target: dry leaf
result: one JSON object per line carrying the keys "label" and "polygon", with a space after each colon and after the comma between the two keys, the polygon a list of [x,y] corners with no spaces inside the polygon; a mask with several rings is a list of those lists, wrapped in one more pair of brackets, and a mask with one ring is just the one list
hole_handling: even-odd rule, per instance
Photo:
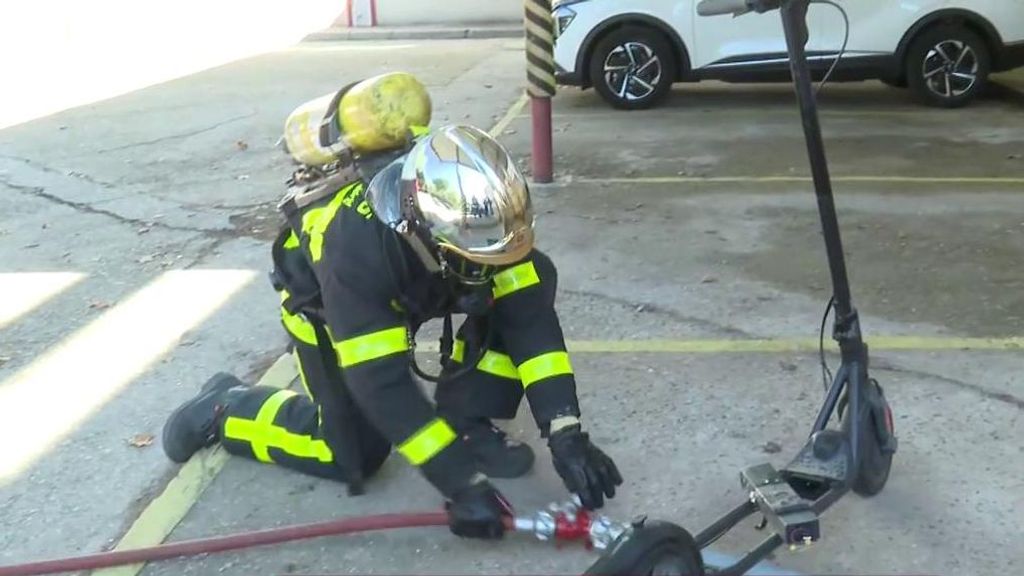
{"label": "dry leaf", "polygon": [[102,310],[110,307],[112,305],[108,302],[102,301],[94,301],[89,303],[89,308],[92,309]]}
{"label": "dry leaf", "polygon": [[717,282],[717,278],[715,276],[711,275],[706,275],[701,279],[701,283],[707,284],[709,283],[713,283]]}
{"label": "dry leaf", "polygon": [[132,438],[128,440],[128,443],[134,447],[139,448],[147,447],[153,443],[154,439],[154,435],[150,434],[135,434]]}
{"label": "dry leaf", "polygon": [[0,356],[0,367],[4,366],[9,360],[10,362],[10,357]]}
{"label": "dry leaf", "polygon": [[236,143],[236,147],[241,151],[246,151],[249,147],[249,145],[243,140],[238,140]]}

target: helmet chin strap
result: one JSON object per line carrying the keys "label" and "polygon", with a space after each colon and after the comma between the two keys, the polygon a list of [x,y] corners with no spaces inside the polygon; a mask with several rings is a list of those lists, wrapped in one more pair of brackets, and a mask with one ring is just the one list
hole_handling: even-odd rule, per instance
{"label": "helmet chin strap", "polygon": [[[426,244],[406,219],[393,228],[409,245],[428,271],[432,273],[440,272],[444,278],[448,278],[448,269],[447,264],[440,254],[434,257]],[[434,383],[453,380],[461,377],[473,371],[485,352],[482,335],[477,334],[476,353],[472,358],[463,358],[463,366],[446,374],[440,373],[436,375],[429,374],[420,368],[415,358],[415,337],[410,331],[409,354],[410,365],[413,372],[422,379]],[[451,313],[446,313],[443,318],[443,327],[440,342],[440,350],[442,366],[453,361],[454,341],[454,333]]]}
{"label": "helmet chin strap", "polygon": [[440,255],[434,256],[426,245],[410,224],[408,220],[404,220],[397,225],[395,229],[404,240],[408,243],[427,270],[432,273],[441,272],[444,274],[447,272],[443,259]]}

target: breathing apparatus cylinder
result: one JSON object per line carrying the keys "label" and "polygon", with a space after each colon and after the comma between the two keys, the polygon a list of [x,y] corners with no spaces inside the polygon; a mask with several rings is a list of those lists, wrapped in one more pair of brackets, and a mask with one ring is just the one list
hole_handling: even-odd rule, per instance
{"label": "breathing apparatus cylinder", "polygon": [[286,119],[284,133],[284,146],[293,159],[302,164],[312,166],[322,166],[335,160],[347,150],[357,153],[369,153],[397,148],[403,146],[410,128],[429,125],[432,109],[430,98],[426,89],[413,75],[403,72],[383,74],[362,80],[338,92],[325,95],[300,105]]}

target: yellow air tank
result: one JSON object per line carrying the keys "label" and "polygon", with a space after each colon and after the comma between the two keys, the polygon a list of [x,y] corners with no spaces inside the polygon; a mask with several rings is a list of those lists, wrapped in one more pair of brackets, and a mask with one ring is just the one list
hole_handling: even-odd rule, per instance
{"label": "yellow air tank", "polygon": [[284,137],[287,150],[296,161],[306,165],[320,166],[332,162],[346,147],[359,154],[397,148],[404,144],[408,131],[414,127],[428,125],[431,118],[431,102],[426,88],[410,73],[396,72],[383,74],[360,81],[342,93],[328,94],[300,105],[288,117],[285,123]]}

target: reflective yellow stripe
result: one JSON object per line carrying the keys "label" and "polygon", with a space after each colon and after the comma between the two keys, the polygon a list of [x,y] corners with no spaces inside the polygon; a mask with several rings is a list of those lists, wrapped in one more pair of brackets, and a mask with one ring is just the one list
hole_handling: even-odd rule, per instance
{"label": "reflective yellow stripe", "polygon": [[301,244],[300,243],[299,238],[295,234],[293,230],[289,235],[289,236],[284,243],[283,246],[286,249],[292,249],[299,248]]}
{"label": "reflective yellow stripe", "polygon": [[495,299],[503,297],[512,293],[540,283],[536,270],[532,261],[530,261],[502,271],[494,276],[493,281],[494,285],[493,290],[493,294]]}
{"label": "reflective yellow stripe", "polygon": [[283,307],[281,310],[283,323],[287,331],[297,339],[304,343],[315,346],[317,344],[315,332],[312,325],[298,315],[290,315]]}
{"label": "reflective yellow stripe", "polygon": [[418,137],[426,135],[430,133],[430,128],[426,126],[415,125],[411,125],[409,128],[414,137]]}
{"label": "reflective yellow stripe", "polygon": [[[281,310],[281,315],[283,323],[287,331],[298,340],[304,343],[315,346],[317,343],[315,331],[312,325],[301,316],[290,314],[282,305]],[[289,297],[289,293],[283,289],[281,292],[281,299],[282,303]]]}
{"label": "reflective yellow stripe", "polygon": [[534,383],[547,378],[573,373],[567,352],[559,351],[542,354],[528,360],[518,366],[518,371],[525,389]]}
{"label": "reflective yellow stripe", "polygon": [[295,349],[292,355],[300,377],[300,381],[308,397],[312,400],[313,395],[309,386],[304,368],[297,348]]}
{"label": "reflective yellow stripe", "polygon": [[302,216],[302,229],[309,237],[309,250],[313,261],[317,262],[322,258],[323,236],[326,230],[347,197],[356,195],[363,185],[357,182],[346,187],[339,191],[326,206],[309,209]]}
{"label": "reflective yellow stripe", "polygon": [[[483,356],[476,366],[478,370],[500,377],[518,380],[519,374],[513,361],[510,356],[491,350],[486,350]],[[464,359],[465,349],[465,342],[461,340],[456,340],[453,347],[452,358],[455,362],[462,363]]]}
{"label": "reflective yellow stripe", "polygon": [[507,355],[493,351],[487,350],[477,366],[479,370],[501,377],[516,380],[520,380],[519,372],[511,358]]}
{"label": "reflective yellow stripe", "polygon": [[438,418],[433,420],[407,439],[398,447],[398,451],[413,465],[418,466],[424,464],[449,445],[457,438],[456,432],[443,420]]}
{"label": "reflective yellow stripe", "polygon": [[271,395],[263,404],[254,421],[232,416],[225,421],[224,433],[226,438],[249,442],[255,456],[261,462],[273,463],[268,450],[272,447],[279,449],[292,456],[300,458],[314,458],[321,462],[328,463],[333,461],[333,453],[323,440],[313,440],[311,436],[291,433],[284,428],[273,424],[276,416],[284,402],[297,395],[293,390],[280,390]]}
{"label": "reflective yellow stripe", "polygon": [[408,350],[407,328],[400,326],[341,341],[335,344],[335,348],[339,356],[341,367],[347,367]]}

